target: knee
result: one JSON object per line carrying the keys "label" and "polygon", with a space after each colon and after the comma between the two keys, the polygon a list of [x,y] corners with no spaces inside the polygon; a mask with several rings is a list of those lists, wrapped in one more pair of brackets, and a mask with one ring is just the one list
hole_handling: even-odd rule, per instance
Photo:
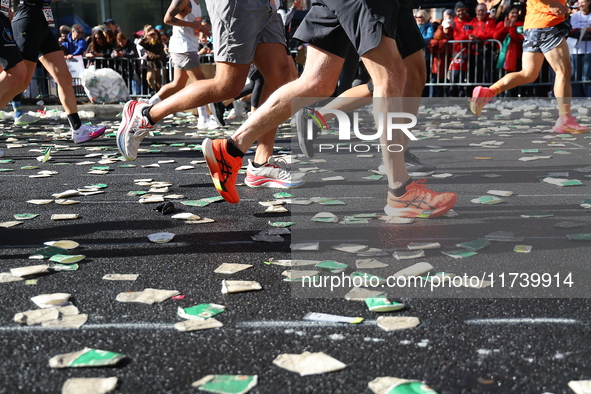
{"label": "knee", "polygon": [[213,86],[217,91],[216,95],[220,101],[236,97],[240,94],[244,86],[239,83],[237,83],[231,78],[224,78],[220,76],[216,75],[213,80]]}
{"label": "knee", "polygon": [[527,70],[522,70],[522,72],[521,72],[526,84],[533,83],[537,79],[538,75],[538,74],[535,73]]}

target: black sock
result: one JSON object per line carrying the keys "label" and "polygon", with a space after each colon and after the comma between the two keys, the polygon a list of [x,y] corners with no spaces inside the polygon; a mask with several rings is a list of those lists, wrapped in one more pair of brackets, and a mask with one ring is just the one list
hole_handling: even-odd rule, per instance
{"label": "black sock", "polygon": [[231,138],[227,138],[228,142],[227,146],[227,150],[230,155],[234,157],[238,157],[242,158],[244,157],[244,153],[237,147],[235,143]]}
{"label": "black sock", "polygon": [[67,115],[68,120],[73,130],[77,130],[81,127],[82,123],[78,114],[79,113],[75,113],[73,114]]}
{"label": "black sock", "polygon": [[406,192],[406,187],[412,183],[414,181],[411,179],[409,179],[406,183],[399,187],[395,189],[389,188],[389,190],[395,197],[399,197],[403,196]]}
{"label": "black sock", "polygon": [[146,117],[151,125],[155,125],[155,123],[151,118],[149,114],[149,112],[153,105],[151,105],[144,107],[142,110],[142,115]]}
{"label": "black sock", "polygon": [[259,168],[265,165],[267,163],[259,164],[253,161],[252,164],[255,168]]}

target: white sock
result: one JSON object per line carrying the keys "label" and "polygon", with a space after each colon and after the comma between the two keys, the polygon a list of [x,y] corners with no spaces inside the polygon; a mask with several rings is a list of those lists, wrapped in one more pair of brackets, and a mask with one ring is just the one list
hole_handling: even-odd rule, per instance
{"label": "white sock", "polygon": [[206,106],[202,106],[198,107],[198,113],[199,117],[203,117],[206,121],[208,117],[209,117],[207,111]]}
{"label": "white sock", "polygon": [[153,105],[158,103],[162,101],[162,100],[157,94],[153,96],[149,99],[149,104]]}

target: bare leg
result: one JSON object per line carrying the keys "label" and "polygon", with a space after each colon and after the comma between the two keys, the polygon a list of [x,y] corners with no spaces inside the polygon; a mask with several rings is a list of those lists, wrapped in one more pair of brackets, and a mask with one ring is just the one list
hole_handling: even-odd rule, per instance
{"label": "bare leg", "polygon": [[554,93],[557,100],[559,112],[560,116],[571,116],[571,109],[570,109],[572,93],[572,86],[570,80],[571,72],[572,72],[568,47],[566,40],[563,40],[560,45],[545,54],[545,57],[556,74],[554,86]]}
{"label": "bare leg", "polygon": [[538,76],[544,60],[544,56],[542,53],[532,52],[524,52],[522,59],[522,70],[517,72],[513,72],[506,75],[490,87],[496,95],[504,91],[526,84],[534,82]]}
{"label": "bare leg", "polygon": [[[285,53],[284,45],[267,43],[258,45],[256,50],[254,62],[263,77],[264,83],[260,103],[264,103],[271,94],[283,85],[290,81],[289,74],[289,67]],[[277,125],[257,139],[258,143],[254,159],[254,162],[260,164],[266,163],[268,159],[273,153],[273,148],[275,140]]]}
{"label": "bare leg", "polygon": [[70,115],[78,112],[76,99],[72,85],[72,77],[67,67],[62,51],[60,50],[42,56],[40,60],[43,65],[56,82],[58,86],[58,95],[67,115]]}
{"label": "bare leg", "polygon": [[208,104],[214,102],[218,102],[238,95],[241,91],[249,71],[249,65],[224,62],[216,62],[216,74],[214,78],[195,81],[178,92],[174,95],[153,106],[150,110],[149,116],[155,123],[158,122],[168,115],[174,113]]}
{"label": "bare leg", "polygon": [[272,94],[267,100],[237,131],[231,138],[242,152],[246,152],[252,144],[269,130],[276,127],[291,116],[291,99],[297,97],[306,97],[310,100],[302,100],[301,106],[313,103],[316,97],[328,97],[333,92],[336,85],[339,73],[344,61],[342,58],[313,46],[309,44],[307,62],[302,75],[298,79],[283,86]]}
{"label": "bare leg", "polygon": [[15,96],[23,91],[22,87],[27,75],[27,70],[24,62],[20,62],[11,68],[0,72],[0,92],[4,92],[0,96],[0,109],[4,108]]}
{"label": "bare leg", "polygon": [[[377,122],[381,115],[384,126],[386,123],[386,112],[400,112],[406,76],[406,70],[394,40],[383,35],[379,45],[366,53],[361,57],[374,83],[374,113]],[[400,131],[394,131],[389,141],[385,132],[381,135],[380,142],[386,145],[399,145],[403,148],[398,152],[391,152],[387,149],[383,149],[382,153],[388,176],[388,186],[393,189],[400,187],[410,179],[404,163],[404,157],[403,153],[409,139]]]}

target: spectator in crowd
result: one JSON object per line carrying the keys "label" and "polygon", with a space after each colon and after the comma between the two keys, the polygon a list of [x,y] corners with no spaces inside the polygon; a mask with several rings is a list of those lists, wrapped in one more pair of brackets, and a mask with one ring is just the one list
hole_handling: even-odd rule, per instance
{"label": "spectator in crowd", "polygon": [[[465,97],[467,94],[463,85],[467,80],[469,47],[469,43],[455,43],[454,45],[447,78],[452,85],[449,89],[448,95],[454,97]],[[454,10],[455,17],[453,21],[453,40],[460,41],[465,41],[469,40],[470,33],[473,27],[470,23],[470,17],[467,12],[465,4],[461,1],[456,3]]]}
{"label": "spectator in crowd", "polygon": [[591,0],[578,0],[579,9],[571,15],[571,24],[573,28],[568,39],[573,67],[572,79],[575,81],[581,81],[587,83],[573,83],[573,97],[591,97]]}
{"label": "spectator in crowd", "polygon": [[156,25],[155,28],[160,34],[160,39],[164,46],[164,49],[167,54],[169,53],[169,45],[170,39],[168,34],[165,30],[163,26],[164,25]]}
{"label": "spectator in crowd", "polygon": [[139,45],[143,47],[146,51],[147,65],[146,80],[151,90],[155,93],[162,87],[162,76],[161,71],[164,63],[167,59],[167,56],[164,50],[164,46],[161,40],[159,31],[152,27],[146,30],[144,36],[139,40]]}
{"label": "spectator in crowd", "polygon": [[509,72],[513,72],[521,69],[521,62],[523,35],[523,22],[519,21],[519,7],[512,7],[505,18],[497,23],[493,38],[502,42],[503,42],[497,63],[497,68],[501,68]]}
{"label": "spectator in crowd", "polygon": [[106,29],[103,32],[105,36],[105,38],[108,44],[112,46],[114,48],[117,44],[117,33],[113,32],[112,30]]}
{"label": "spectator in crowd", "polygon": [[213,44],[209,41],[209,37],[206,35],[208,34],[203,31],[199,31],[198,40],[199,40],[198,47],[198,55],[212,54],[213,52]]}
{"label": "spectator in crowd", "polygon": [[59,29],[59,33],[60,35],[58,39],[58,43],[60,43],[60,45],[67,40],[69,33],[70,35],[71,30],[70,26],[65,25],[61,25]]}
{"label": "spectator in crowd", "polygon": [[[447,73],[450,66],[451,56],[453,49],[453,44],[447,42],[453,39],[453,23],[452,19],[444,19],[439,29],[438,28],[433,37],[428,48],[431,54],[431,82],[437,84],[441,84],[445,83]],[[444,88],[441,86],[430,86],[429,97],[444,97]]]}
{"label": "spectator in crowd", "polygon": [[115,37],[121,30],[120,28],[111,17],[104,22],[104,24],[105,28],[115,34]]}
{"label": "spectator in crowd", "polygon": [[113,46],[108,43],[105,36],[104,32],[101,30],[96,30],[93,34],[92,39],[86,50],[85,55],[88,58],[95,58],[99,57],[102,58],[106,58],[110,57],[113,49]]}
{"label": "spectator in crowd", "polygon": [[470,24],[473,28],[469,32],[469,39],[475,43],[471,47],[469,60],[470,74],[471,78],[470,82],[484,83],[488,83],[492,82],[492,72],[494,67],[493,62],[493,49],[490,43],[486,43],[485,41],[493,39],[496,27],[496,21],[489,17],[486,4],[481,3],[476,6],[476,17],[471,20]]}
{"label": "spectator in crowd", "polygon": [[434,33],[433,25],[430,21],[430,15],[426,10],[420,9],[415,13],[415,19],[420,31],[422,36],[426,43],[429,43],[433,37]]}
{"label": "spectator in crowd", "polygon": [[[138,57],[136,45],[126,37],[125,33],[118,33],[117,36],[116,44],[111,55],[112,58],[124,58],[133,59]],[[115,63],[115,68],[122,76],[128,85],[129,86],[133,85],[133,81],[136,71],[135,64],[130,63],[130,61],[120,61]]]}
{"label": "spectator in crowd", "polygon": [[87,41],[85,40],[83,31],[81,26],[77,24],[73,24],[70,32],[67,36],[66,40],[61,43],[66,53],[66,59],[70,59],[75,56],[82,56],[86,52],[88,45]]}
{"label": "spectator in crowd", "polygon": [[536,80],[546,59],[556,74],[554,85],[554,94],[557,99],[558,118],[553,128],[554,132],[561,134],[581,134],[589,132],[589,128],[578,124],[577,120],[572,116],[571,105],[572,89],[570,79],[572,70],[568,50],[568,46],[565,39],[571,32],[570,25],[565,22],[569,9],[563,2],[555,1],[549,4],[543,0],[528,0],[528,6],[524,24],[524,36],[522,66],[522,70],[517,72],[509,73],[489,87],[478,86],[474,89],[470,105],[470,110],[479,117],[484,106],[493,99],[496,95],[521,85],[530,83]]}

